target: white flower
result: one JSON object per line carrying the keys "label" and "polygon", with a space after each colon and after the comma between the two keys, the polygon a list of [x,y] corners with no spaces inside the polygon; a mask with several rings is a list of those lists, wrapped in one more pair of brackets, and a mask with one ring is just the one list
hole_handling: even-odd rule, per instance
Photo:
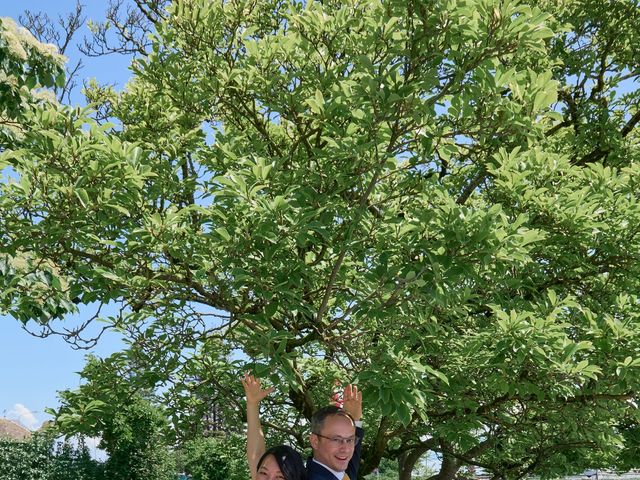
{"label": "white flower", "polygon": [[7,47],[12,56],[21,61],[27,61],[29,56],[28,51],[34,51],[40,55],[48,58],[59,64],[64,64],[67,60],[65,56],[58,53],[58,48],[53,44],[42,44],[26,29],[17,25],[13,19],[8,17],[0,17],[0,24],[3,30],[1,33],[5,38],[7,43]]}

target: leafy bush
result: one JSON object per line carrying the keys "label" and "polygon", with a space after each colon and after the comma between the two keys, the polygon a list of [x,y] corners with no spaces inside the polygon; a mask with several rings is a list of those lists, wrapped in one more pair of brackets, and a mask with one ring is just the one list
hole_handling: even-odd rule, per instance
{"label": "leafy bush", "polygon": [[29,441],[19,442],[8,440],[0,440],[0,477],[4,480],[104,480],[103,464],[91,458],[88,449],[82,440],[77,448],[68,442],[56,442],[52,435],[36,434]]}
{"label": "leafy bush", "polygon": [[249,476],[245,460],[245,439],[235,435],[229,435],[225,437],[214,437],[198,438],[187,441],[179,451],[179,461],[183,470],[194,480],[244,480]]}
{"label": "leafy bush", "polygon": [[105,464],[106,477],[110,480],[175,480],[175,460],[166,443],[163,432],[167,426],[167,422],[160,409],[140,397],[134,397],[129,405],[125,406],[106,421],[102,437],[101,446],[108,452],[109,457]]}

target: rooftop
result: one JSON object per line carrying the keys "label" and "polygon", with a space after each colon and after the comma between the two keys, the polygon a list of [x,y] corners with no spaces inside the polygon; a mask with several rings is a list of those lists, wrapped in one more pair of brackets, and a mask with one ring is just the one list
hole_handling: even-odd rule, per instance
{"label": "rooftop", "polygon": [[11,420],[4,418],[0,418],[0,440],[8,439],[17,441],[28,440],[31,436],[31,431],[15,422]]}

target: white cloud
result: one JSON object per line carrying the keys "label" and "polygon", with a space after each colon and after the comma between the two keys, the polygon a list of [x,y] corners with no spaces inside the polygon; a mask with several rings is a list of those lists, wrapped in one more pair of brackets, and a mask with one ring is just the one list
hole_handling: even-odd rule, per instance
{"label": "white cloud", "polygon": [[9,411],[7,417],[16,420],[21,424],[26,427],[30,429],[34,429],[40,423],[32,412],[25,406],[22,404],[18,403],[13,406],[13,409]]}

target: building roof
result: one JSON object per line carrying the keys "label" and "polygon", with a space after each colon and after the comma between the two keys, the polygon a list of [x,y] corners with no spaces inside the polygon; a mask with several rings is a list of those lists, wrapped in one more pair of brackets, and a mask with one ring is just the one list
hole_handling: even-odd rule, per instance
{"label": "building roof", "polygon": [[14,440],[18,441],[27,440],[31,437],[31,431],[15,422],[11,420],[4,418],[0,418],[0,440],[7,439]]}

